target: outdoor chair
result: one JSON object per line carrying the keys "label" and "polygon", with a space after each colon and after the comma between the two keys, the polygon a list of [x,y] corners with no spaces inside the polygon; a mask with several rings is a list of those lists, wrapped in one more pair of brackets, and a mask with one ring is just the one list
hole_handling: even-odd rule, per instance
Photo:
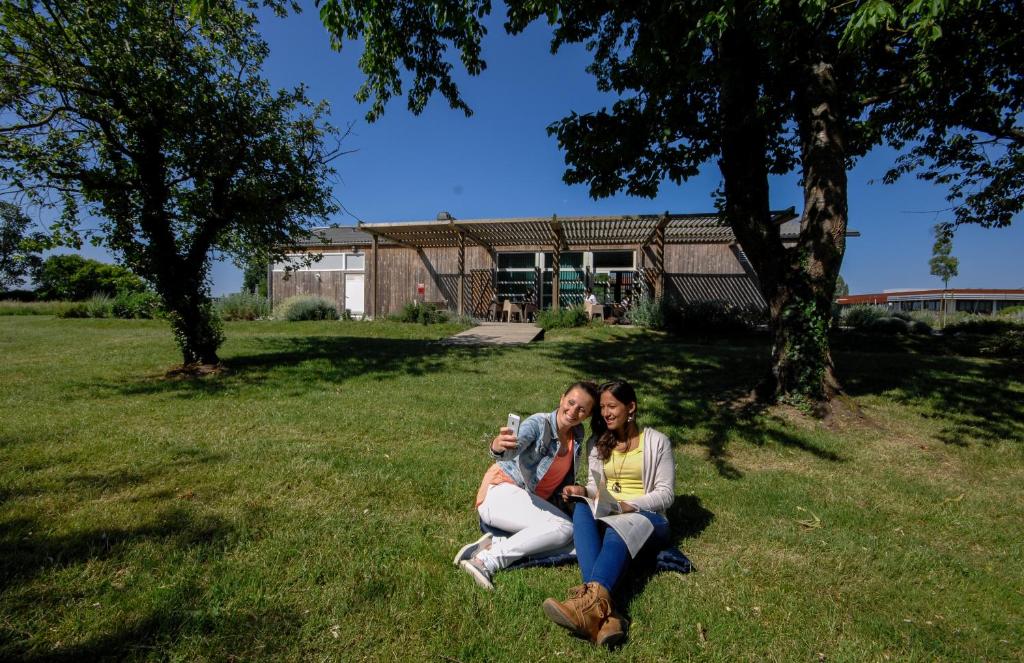
{"label": "outdoor chair", "polygon": [[530,322],[534,321],[538,309],[537,305],[533,303],[527,302],[522,306],[523,312],[523,321]]}
{"label": "outdoor chair", "polygon": [[587,304],[588,319],[593,319],[596,317],[600,317],[603,322],[605,318],[604,311],[604,305],[599,303],[597,304]]}
{"label": "outdoor chair", "polygon": [[521,323],[522,319],[522,308],[507,298],[504,302],[502,310],[502,319],[507,322],[511,322],[513,317],[516,317]]}

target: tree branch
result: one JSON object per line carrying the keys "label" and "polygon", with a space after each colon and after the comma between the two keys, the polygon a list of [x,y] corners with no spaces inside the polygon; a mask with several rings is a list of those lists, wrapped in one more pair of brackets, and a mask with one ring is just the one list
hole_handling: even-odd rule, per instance
{"label": "tree branch", "polygon": [[17,125],[4,126],[0,127],[0,133],[10,133],[37,128],[47,125],[60,113],[66,111],[73,111],[76,109],[66,106],[59,106],[51,110],[45,118],[37,122],[26,123]]}

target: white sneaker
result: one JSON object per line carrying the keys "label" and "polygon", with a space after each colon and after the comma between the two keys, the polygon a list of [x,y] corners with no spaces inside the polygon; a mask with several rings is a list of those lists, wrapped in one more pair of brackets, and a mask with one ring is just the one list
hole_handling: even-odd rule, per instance
{"label": "white sneaker", "polygon": [[453,566],[459,566],[462,561],[470,559],[474,557],[478,551],[490,547],[492,536],[490,533],[486,533],[477,540],[462,547],[457,553],[453,561]]}
{"label": "white sneaker", "polygon": [[492,575],[477,558],[460,561],[459,566],[470,575],[471,575],[476,583],[481,587],[488,590],[495,590],[491,580]]}

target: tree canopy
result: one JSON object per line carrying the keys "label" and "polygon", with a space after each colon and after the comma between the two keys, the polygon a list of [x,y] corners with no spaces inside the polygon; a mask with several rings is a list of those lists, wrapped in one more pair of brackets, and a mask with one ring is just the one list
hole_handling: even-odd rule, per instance
{"label": "tree canopy", "polygon": [[[257,32],[251,2],[240,8],[228,0],[209,2],[204,22],[193,21],[186,2],[96,0],[86,3],[63,0],[8,0],[0,4],[0,49],[4,54],[0,77],[0,177],[31,202],[60,206],[64,215],[53,231],[68,244],[86,237],[109,248],[126,266],[151,281],[164,300],[186,363],[213,363],[222,337],[213,320],[206,280],[212,255],[246,255],[253,246],[270,250],[334,211],[328,182],[334,150],[325,143],[336,133],[326,122],[327,106],[311,102],[303,88],[273,91],[259,71],[269,49]],[[82,229],[79,210],[94,213],[99,227]]]}
{"label": "tree canopy", "polygon": [[120,293],[143,292],[146,288],[146,284],[129,270],[123,267],[85,258],[77,254],[62,254],[48,257],[35,271],[33,275],[36,286],[37,298],[44,300],[67,300],[74,301],[83,300],[97,294],[115,296]]}
{"label": "tree canopy", "polygon": [[1024,207],[1024,127],[1021,112],[1024,106],[1024,16],[1018,2],[969,0],[945,2],[902,1],[890,2],[859,2],[846,31],[847,46],[876,51],[875,92],[864,96],[863,102],[869,110],[868,120],[902,155],[883,178],[889,183],[908,173],[947,188],[954,224],[974,223],[990,228],[1009,225]]}
{"label": "tree canopy", "polygon": [[[909,171],[950,186],[951,201],[961,201],[957,221],[1008,222],[1021,202],[1020,180],[1003,175],[1005,167],[1019,166],[1014,141],[1018,138],[1020,13],[1009,3],[984,3],[868,0],[848,3],[737,0],[732,2],[509,0],[505,28],[514,34],[542,17],[553,27],[552,51],[567,43],[584,43],[594,58],[588,68],[599,88],[617,97],[609,107],[575,112],[548,127],[567,156],[566,182],[586,184],[595,198],[621,192],[652,197],[667,181],[678,185],[716,161],[723,175],[722,211],[755,268],[770,311],[773,346],[772,370],[762,395],[792,394],[817,399],[839,390],[828,347],[827,323],[845,246],[847,219],[846,171],[854,160],[883,141],[906,151],[887,176],[889,180]],[[439,87],[451,106],[466,109],[448,83],[447,45],[455,47],[473,74],[483,69],[478,42],[484,33],[478,20],[492,9],[489,1],[419,3],[401,0],[384,5],[370,0],[321,0],[321,15],[335,45],[362,36],[373,53],[359,61],[368,78],[357,97],[371,100],[371,120],[400,92],[404,72],[415,82],[407,101],[414,112],[424,105],[423,91]],[[805,195],[800,234],[794,245],[783,241],[768,208],[768,175],[799,171]],[[984,155],[993,140],[1006,159],[995,164]],[[412,28],[379,32],[376,27],[388,22]]]}
{"label": "tree canopy", "polygon": [[939,277],[943,282],[944,288],[948,288],[948,282],[958,275],[959,260],[952,255],[952,233],[945,224],[939,224],[934,227],[935,240],[932,250],[932,257],[929,262],[931,275]]}
{"label": "tree canopy", "polygon": [[18,287],[38,268],[42,261],[40,251],[45,245],[45,237],[43,233],[30,230],[33,221],[17,206],[5,201],[0,201],[0,291]]}

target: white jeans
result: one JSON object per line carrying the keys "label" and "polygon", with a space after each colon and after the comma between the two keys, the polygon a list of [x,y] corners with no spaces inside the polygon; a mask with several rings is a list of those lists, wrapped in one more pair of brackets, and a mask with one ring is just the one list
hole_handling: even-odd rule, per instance
{"label": "white jeans", "polygon": [[525,556],[571,546],[573,531],[572,523],[568,516],[547,501],[511,483],[505,483],[490,486],[484,500],[478,508],[479,516],[485,524],[515,534],[506,538],[495,537],[490,548],[480,553],[479,558],[490,572],[504,568]]}

